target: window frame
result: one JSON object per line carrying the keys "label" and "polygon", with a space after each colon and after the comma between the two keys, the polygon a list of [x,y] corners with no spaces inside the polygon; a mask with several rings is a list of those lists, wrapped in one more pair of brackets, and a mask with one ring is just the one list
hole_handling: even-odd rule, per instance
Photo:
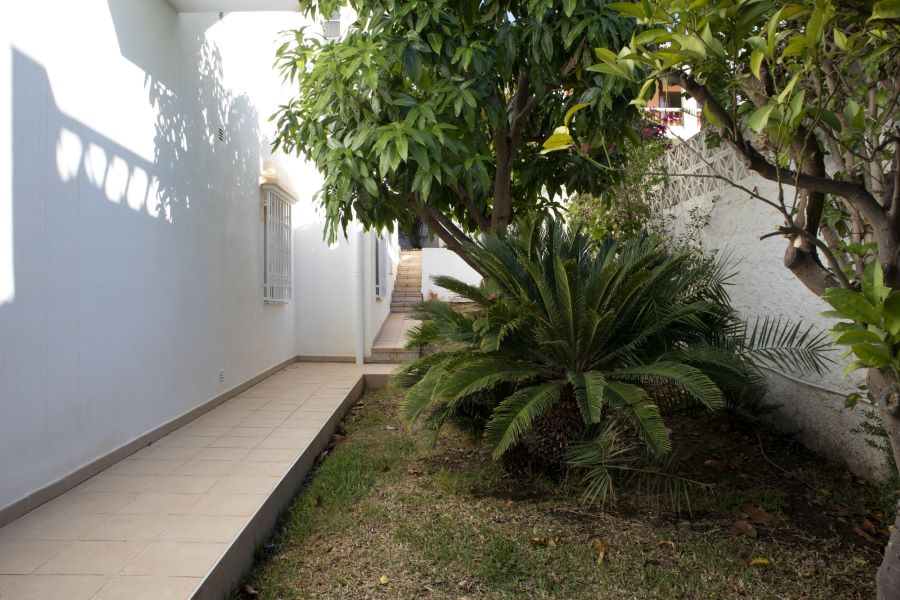
{"label": "window frame", "polygon": [[385,300],[388,296],[388,274],[387,265],[388,261],[387,250],[387,241],[384,235],[376,235],[374,240],[373,261],[374,288],[376,300]]}
{"label": "window frame", "polygon": [[295,202],[294,197],[279,186],[272,184],[263,184],[261,188],[262,252],[262,280],[261,284],[263,301],[267,304],[288,304],[293,298],[293,246],[292,207]]}

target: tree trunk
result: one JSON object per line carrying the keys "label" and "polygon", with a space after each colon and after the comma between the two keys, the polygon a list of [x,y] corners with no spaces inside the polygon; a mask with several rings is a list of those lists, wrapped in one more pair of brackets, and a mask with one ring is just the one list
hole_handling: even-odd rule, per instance
{"label": "tree trunk", "polygon": [[[887,433],[895,463],[900,465],[900,382],[891,374],[879,369],[869,369],[867,380],[870,392],[877,402]],[[877,572],[876,582],[878,600],[894,600],[900,597],[900,501],[896,510],[894,527],[887,545],[884,550],[884,558]]]}

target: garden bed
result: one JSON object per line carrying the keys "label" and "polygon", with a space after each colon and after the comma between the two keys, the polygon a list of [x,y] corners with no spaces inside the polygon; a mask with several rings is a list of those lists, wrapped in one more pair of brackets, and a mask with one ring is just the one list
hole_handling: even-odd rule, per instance
{"label": "garden bed", "polygon": [[286,516],[273,542],[265,546],[255,568],[235,598],[438,598],[442,599],[521,598],[869,598],[874,596],[874,573],[881,559],[891,491],[859,481],[843,468],[814,456],[793,442],[722,418],[679,422],[679,434],[693,450],[685,463],[690,477],[710,486],[692,496],[691,513],[671,510],[666,504],[620,490],[620,502],[603,510],[582,506],[575,483],[540,480],[522,481],[509,478],[478,445],[448,428],[433,445],[430,432],[405,429],[398,416],[399,398],[388,390],[367,393],[349,415],[320,465]]}

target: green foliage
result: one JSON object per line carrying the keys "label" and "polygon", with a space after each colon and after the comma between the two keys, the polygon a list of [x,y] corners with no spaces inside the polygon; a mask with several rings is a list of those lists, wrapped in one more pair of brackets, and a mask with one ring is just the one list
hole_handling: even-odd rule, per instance
{"label": "green foliage", "polygon": [[847,320],[837,324],[831,330],[836,344],[847,348],[844,358],[852,356],[856,359],[845,367],[845,372],[867,368],[883,369],[900,379],[900,290],[893,290],[884,284],[882,268],[877,261],[869,264],[864,272],[860,291],[837,288],[830,288],[823,297],[834,309],[824,315]]}
{"label": "green foliage", "polygon": [[611,174],[609,185],[596,194],[575,194],[570,197],[566,207],[570,221],[581,227],[595,239],[601,240],[609,236],[619,239],[639,234],[650,225],[652,216],[649,201],[664,189],[667,179],[662,158],[670,143],[662,134],[663,128],[655,124],[645,123],[644,128],[645,135],[640,139],[632,140],[626,139],[605,149],[609,165],[618,170]]}
{"label": "green foliage", "polygon": [[411,334],[410,346],[429,344],[441,349],[405,366],[395,380],[408,388],[403,411],[409,420],[436,414],[438,424],[477,395],[494,400],[484,435],[496,459],[518,442],[538,417],[566,398],[574,399],[587,439],[602,438],[615,429],[618,439],[627,440],[631,453],[661,457],[671,453],[670,436],[656,401],[662,390],[680,390],[684,402],[713,411],[724,405],[721,388],[696,364],[715,364],[716,375],[738,382],[746,375],[739,361],[724,359],[714,352],[694,352],[691,347],[710,348],[734,319],[730,308],[723,302],[719,274],[698,270],[689,253],[668,254],[653,238],[637,238],[619,243],[610,240],[598,249],[580,230],[566,230],[558,221],[524,224],[516,237],[489,236],[468,250],[472,259],[489,277],[477,288],[443,277],[440,282],[474,303],[477,309],[460,312],[441,302],[424,302],[413,315],[422,322]]}
{"label": "green foliage", "polygon": [[537,422],[547,426],[545,414],[565,422],[561,407],[580,423],[571,448],[569,467],[585,476],[586,500],[602,502],[614,496],[610,473],[625,473],[679,495],[689,483],[662,467],[675,465],[665,412],[688,407],[715,412],[748,389],[759,389],[755,368],[763,364],[821,369],[822,336],[785,322],[765,322],[749,328],[734,316],[724,285],[729,276],[722,261],[699,260],[691,250],[667,251],[658,238],[646,236],[595,243],[578,228],[567,228],[558,220],[523,221],[514,236],[489,235],[469,248],[469,257],[488,277],[477,287],[444,276],[435,281],[472,302],[474,307],[458,310],[444,302],[423,302],[413,315],[421,323],[410,332],[409,347],[430,346],[438,350],[404,366],[393,379],[407,389],[402,412],[409,422],[427,417],[435,427],[458,418],[470,425],[480,416],[486,442],[497,459],[523,441]]}
{"label": "green foliage", "polygon": [[[329,232],[332,237],[354,217],[370,228],[392,227],[395,219],[406,225],[424,209],[449,216],[467,232],[486,228],[484,221],[547,209],[551,198],[563,189],[597,191],[603,182],[577,155],[540,156],[537,137],[551,123],[563,119],[567,107],[581,103],[594,108],[577,123],[587,142],[602,148],[631,117],[623,82],[589,71],[594,46],[617,47],[631,35],[636,25],[607,7],[604,0],[535,0],[525,3],[502,0],[473,1],[350,0],[357,17],[340,40],[313,40],[303,30],[292,32],[278,51],[277,64],[287,80],[296,85],[297,95],[274,115],[278,132],[273,147],[301,153],[313,161],[325,177],[319,198],[326,210]],[[302,0],[300,10],[312,17],[329,16],[339,2]],[[497,181],[506,181],[512,190],[496,190]],[[502,206],[496,195],[502,192],[511,206]]]}
{"label": "green foliage", "polygon": [[[643,106],[655,81],[664,80],[683,86],[703,106],[703,117],[763,176],[778,183],[795,185],[795,192],[781,189],[777,198],[759,198],[781,212],[785,222],[784,234],[792,239],[802,230],[796,248],[823,266],[820,275],[798,269],[798,277],[820,294],[822,277],[848,288],[872,260],[880,260],[894,287],[900,279],[900,255],[890,231],[897,231],[897,215],[891,214],[892,166],[896,152],[897,120],[900,115],[900,89],[895,85],[900,73],[900,40],[896,2],[865,3],[830,0],[797,0],[787,3],[764,0],[645,0],[611,5],[644,26],[619,53],[598,48],[595,70],[645,85],[633,102]],[[827,152],[834,164],[834,172],[825,173],[824,158]],[[801,180],[801,175],[812,175],[818,179]]]}

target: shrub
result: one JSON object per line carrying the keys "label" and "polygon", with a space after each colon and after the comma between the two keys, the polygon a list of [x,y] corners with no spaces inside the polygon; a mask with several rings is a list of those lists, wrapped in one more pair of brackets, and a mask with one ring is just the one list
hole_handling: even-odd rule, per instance
{"label": "shrub", "polygon": [[477,287],[446,277],[435,277],[435,283],[473,302],[475,310],[458,311],[445,302],[423,302],[413,316],[422,322],[410,332],[410,347],[431,345],[436,351],[406,365],[394,379],[407,388],[403,414],[411,421],[426,417],[435,426],[460,419],[481,430],[496,460],[504,458],[509,466],[553,472],[571,466],[584,473],[588,499],[604,499],[612,494],[610,469],[635,470],[637,465],[665,462],[673,449],[664,411],[689,406],[712,412],[725,406],[723,388],[738,389],[749,384],[753,375],[751,358],[757,349],[778,360],[780,346],[747,333],[731,308],[724,286],[727,276],[718,262],[698,261],[689,251],[667,251],[657,238],[645,236],[595,244],[578,229],[568,229],[556,219],[528,223],[514,237],[487,236],[469,249],[473,260],[488,277]]}

